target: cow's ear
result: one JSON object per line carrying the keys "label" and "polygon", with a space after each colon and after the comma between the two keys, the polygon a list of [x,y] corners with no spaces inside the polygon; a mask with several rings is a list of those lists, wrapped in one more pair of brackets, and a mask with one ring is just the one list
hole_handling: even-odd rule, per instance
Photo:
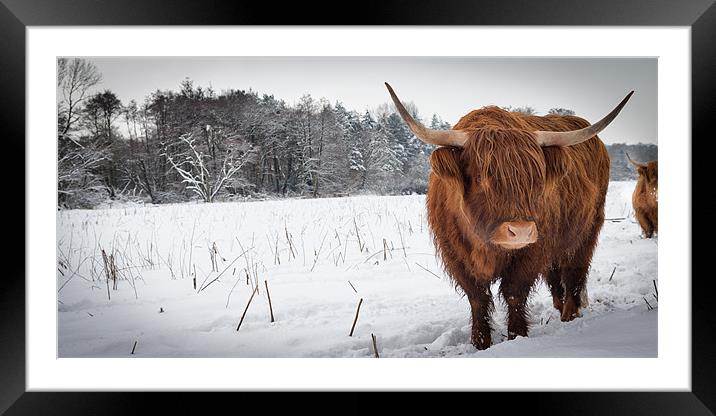
{"label": "cow's ear", "polygon": [[460,179],[462,176],[460,159],[462,155],[462,149],[457,147],[440,147],[432,152],[431,161],[432,172],[441,179]]}

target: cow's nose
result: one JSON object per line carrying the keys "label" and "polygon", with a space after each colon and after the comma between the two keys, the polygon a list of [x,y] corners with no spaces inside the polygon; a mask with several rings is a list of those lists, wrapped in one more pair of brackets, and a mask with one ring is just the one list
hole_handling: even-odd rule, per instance
{"label": "cow's nose", "polygon": [[510,236],[516,239],[529,239],[535,231],[535,227],[534,223],[530,222],[525,224],[523,223],[507,223],[506,226]]}
{"label": "cow's nose", "polygon": [[515,221],[511,222],[505,222],[500,225],[495,232],[493,237],[492,242],[506,249],[519,249],[537,241],[538,234],[536,224],[531,221]]}

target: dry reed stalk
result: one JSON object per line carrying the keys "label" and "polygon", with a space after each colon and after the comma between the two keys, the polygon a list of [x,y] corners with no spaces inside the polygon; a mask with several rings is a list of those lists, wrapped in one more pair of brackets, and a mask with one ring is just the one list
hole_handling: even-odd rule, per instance
{"label": "dry reed stalk", "polygon": [[415,262],[416,266],[417,265],[424,270],[430,273],[434,276],[439,279],[441,279],[441,277],[419,264],[420,263]]}
{"label": "dry reed stalk", "polygon": [[376,337],[372,332],[371,334],[372,342],[375,358],[380,358],[379,355],[377,347],[377,342]]}
{"label": "dry reed stalk", "polygon": [[289,257],[288,255],[289,261],[291,256],[291,254],[295,260],[296,256],[293,246],[293,244],[292,239],[287,229],[287,225],[285,223],[285,233],[287,241],[287,243],[289,247]]}
{"label": "dry reed stalk", "polygon": [[222,271],[211,281],[207,284],[199,289],[199,293],[211,284],[218,280],[238,259],[245,255],[248,251],[252,249],[253,247],[249,249],[244,251],[239,255]]}
{"label": "dry reed stalk", "polygon": [[364,245],[362,242],[357,224],[355,217],[354,216],[353,220],[359,247],[359,250],[362,254],[364,246]]}
{"label": "dry reed stalk", "polygon": [[348,243],[349,233],[347,233],[344,242],[345,240],[344,247],[342,256],[343,262],[343,264],[345,264],[347,251],[347,247]]}
{"label": "dry reed stalk", "polygon": [[228,308],[230,300],[231,295],[233,292],[236,286],[239,282],[242,279],[237,278],[235,283],[232,287],[227,297],[226,308]]}
{"label": "dry reed stalk", "polygon": [[[192,262],[193,248],[193,239],[195,231],[196,223],[196,219],[195,219],[192,230],[190,241],[189,259],[188,264],[190,271],[192,267],[193,266]],[[195,265],[194,268],[194,280],[196,280],[196,274]],[[194,286],[196,286],[195,283]]]}
{"label": "dry reed stalk", "polygon": [[113,283],[113,290],[117,290],[117,271],[115,259],[114,254],[111,254],[109,257],[110,269],[112,277]]}
{"label": "dry reed stalk", "polygon": [[406,258],[403,258],[404,261],[410,273],[412,271],[408,263]]}
{"label": "dry reed stalk", "polygon": [[315,256],[314,261],[310,271],[313,271],[315,267],[323,247],[327,234],[325,234],[323,238],[320,246],[318,251],[316,253],[314,250]]}
{"label": "dry reed stalk", "polygon": [[398,217],[394,215],[395,221],[396,219],[396,224],[398,228],[400,238],[402,247],[404,253],[404,257],[407,257],[407,254],[405,248],[405,244],[403,238],[401,227],[399,222],[397,218]]}
{"label": "dry reed stalk", "polygon": [[267,280],[265,280],[266,293],[267,293],[268,300],[270,311],[271,322],[273,323],[275,320],[274,321],[274,316],[272,308],[272,304],[268,287]]}
{"label": "dry reed stalk", "polygon": [[251,302],[255,295],[257,291],[257,288],[255,288],[251,295],[244,311],[237,326],[236,331],[238,332],[243,321],[247,312]]}
{"label": "dry reed stalk", "polygon": [[111,298],[109,286],[110,275],[107,257],[106,253],[103,248],[101,251],[103,257],[104,265],[104,269],[106,277],[106,283],[108,298],[108,300],[111,300]]}
{"label": "dry reed stalk", "polygon": [[217,253],[216,249],[216,245],[217,244],[213,243],[213,246],[209,248],[210,261],[211,261],[212,268],[211,272],[218,271],[218,268],[216,260],[216,255]]}
{"label": "dry reed stalk", "polygon": [[360,298],[357,308],[356,313],[349,336],[353,336],[354,331],[357,321],[359,314],[360,308],[363,300],[364,299]]}

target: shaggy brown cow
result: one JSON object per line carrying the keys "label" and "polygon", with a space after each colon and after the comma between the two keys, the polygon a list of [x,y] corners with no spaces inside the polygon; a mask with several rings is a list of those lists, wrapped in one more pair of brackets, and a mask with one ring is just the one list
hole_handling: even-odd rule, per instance
{"label": "shaggy brown cow", "polygon": [[562,321],[570,321],[579,315],[590,262],[604,218],[604,204],[609,178],[610,160],[605,146],[596,135],[614,119],[630,97],[633,91],[607,117],[592,125],[580,117],[550,115],[541,117],[506,111],[497,107],[487,107],[467,113],[451,130],[431,130],[418,123],[405,109],[390,86],[385,83],[401,116],[416,136],[424,142],[440,146],[431,155],[432,172],[429,179],[427,201],[428,219],[436,247],[447,271],[459,288],[467,295],[472,311],[472,343],[478,350],[491,346],[490,316],[493,306],[490,284],[501,278],[500,291],[508,306],[508,339],[527,335],[528,329],[526,305],[530,291],[540,275],[546,280],[553,296],[553,306],[561,312]]}
{"label": "shaggy brown cow", "polygon": [[641,227],[646,238],[651,238],[655,232],[658,232],[658,161],[652,161],[645,163],[640,163],[632,160],[627,153],[627,157],[637,170],[639,176],[632,198],[633,206],[637,220]]}

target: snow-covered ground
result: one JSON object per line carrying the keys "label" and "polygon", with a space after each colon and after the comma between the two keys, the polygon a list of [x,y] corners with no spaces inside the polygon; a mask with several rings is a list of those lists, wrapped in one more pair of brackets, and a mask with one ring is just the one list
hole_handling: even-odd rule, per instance
{"label": "snow-covered ground", "polygon": [[[634,219],[630,200],[635,182],[611,182],[607,200],[607,217],[588,279],[589,304],[580,318],[568,323],[561,322],[545,283],[538,284],[530,298],[531,336],[506,342],[505,304],[496,296],[492,348],[477,352],[469,342],[469,303],[452,286],[436,258],[425,220],[424,196],[364,196],[344,198],[150,206],[134,205],[111,209],[59,211],[57,215],[59,357],[130,357],[163,357],[373,357],[371,333],[375,336],[380,357],[653,357],[657,355],[657,304],[653,281],[657,279],[657,239],[643,239]],[[107,286],[102,249],[117,271],[116,291],[111,280]],[[349,336],[360,298],[362,302],[353,336]],[[212,268],[211,251],[216,246],[216,263]],[[270,322],[269,293],[275,322]],[[255,288],[257,292],[245,310]]]}

